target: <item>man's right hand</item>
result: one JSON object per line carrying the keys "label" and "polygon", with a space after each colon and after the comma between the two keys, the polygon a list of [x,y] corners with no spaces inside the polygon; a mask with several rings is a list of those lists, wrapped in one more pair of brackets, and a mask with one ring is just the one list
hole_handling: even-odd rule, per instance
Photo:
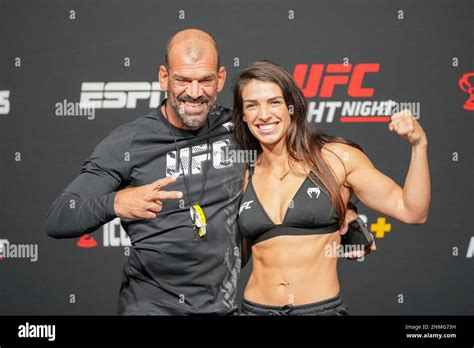
{"label": "man's right hand", "polygon": [[176,181],[176,177],[172,176],[170,177],[162,178],[152,183],[145,185],[121,190],[116,193],[114,201],[114,210],[117,217],[129,219],[155,219],[158,213],[162,210],[163,200],[174,199],[180,199],[184,195],[179,191],[163,191],[163,188]]}

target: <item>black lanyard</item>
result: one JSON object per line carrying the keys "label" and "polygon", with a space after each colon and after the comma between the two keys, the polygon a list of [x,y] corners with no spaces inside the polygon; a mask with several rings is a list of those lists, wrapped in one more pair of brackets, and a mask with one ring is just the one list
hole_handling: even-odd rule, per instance
{"label": "black lanyard", "polygon": [[[168,117],[165,104],[164,108],[165,112],[164,112],[166,120],[168,121],[168,126],[173,138],[176,151],[177,160],[178,168],[178,173],[181,167],[183,170],[183,180],[187,196],[189,201],[190,207],[192,207],[196,204],[197,206],[201,202],[204,190],[206,178],[207,171],[204,170],[204,165],[202,165],[202,179],[201,190],[198,199],[196,203],[193,201],[186,177],[186,173],[184,173],[184,167],[182,167],[181,162],[180,152],[178,148],[177,143],[176,137],[172,129],[171,124]],[[213,153],[212,144],[210,144],[210,135],[211,133],[209,121],[209,117],[207,117],[206,121],[208,128],[208,135],[206,145],[206,160],[209,155],[209,148],[211,148],[211,154]],[[189,154],[189,164],[188,169],[190,172],[190,176],[192,173],[192,161],[191,157],[192,151],[191,147]],[[196,241],[196,226],[195,221],[193,221],[194,239],[192,240]]]}

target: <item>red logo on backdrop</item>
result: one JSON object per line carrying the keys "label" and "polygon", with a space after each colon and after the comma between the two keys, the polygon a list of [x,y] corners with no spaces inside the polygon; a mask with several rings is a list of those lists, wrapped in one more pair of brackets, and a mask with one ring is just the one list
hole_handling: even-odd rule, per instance
{"label": "red logo on backdrop", "polygon": [[[326,73],[323,77],[324,68],[324,64],[312,64],[310,70],[305,87],[304,84],[308,70],[308,64],[296,64],[293,76],[295,81],[302,91],[306,98],[312,98],[318,96],[322,98],[328,98],[333,96],[336,85],[348,85],[347,94],[352,97],[372,97],[374,94],[374,88],[364,88],[362,85],[364,77],[368,73],[377,73],[380,69],[380,63],[370,63],[366,64],[359,64],[355,65],[352,71],[352,64],[327,64],[326,69]],[[321,84],[321,89],[319,89]]]}
{"label": "red logo on backdrop", "polygon": [[[340,123],[355,122],[389,122],[395,106],[396,102],[392,100],[372,100],[375,94],[375,89],[367,85],[366,79],[368,75],[372,75],[379,72],[381,67],[381,63],[362,63],[358,64],[296,64],[293,73],[293,78],[305,97],[312,100],[308,101],[307,122],[333,122],[336,117]],[[336,89],[344,89],[346,93],[353,100],[327,100],[334,97]]]}
{"label": "red logo on backdrop", "polygon": [[82,236],[77,243],[77,246],[80,247],[85,248],[89,248],[96,247],[97,245],[97,243],[95,239],[87,234],[86,234]]}
{"label": "red logo on backdrop", "polygon": [[[466,110],[473,111],[474,109],[474,86],[473,88],[474,80],[474,72],[470,72],[463,75],[458,82],[458,84],[461,90],[469,94],[469,98],[468,99],[462,107]],[[468,80],[471,79],[471,82]]]}

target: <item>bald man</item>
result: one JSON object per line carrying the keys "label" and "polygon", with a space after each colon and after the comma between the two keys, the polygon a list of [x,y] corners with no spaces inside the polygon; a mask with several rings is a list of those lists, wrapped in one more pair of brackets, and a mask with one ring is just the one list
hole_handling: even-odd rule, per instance
{"label": "bald man", "polygon": [[208,33],[197,29],[188,29],[176,33],[167,44],[166,63],[159,68],[159,78],[162,89],[167,91],[168,97],[158,109],[116,129],[98,145],[83,165],[80,173],[53,203],[47,216],[47,234],[55,238],[70,238],[93,232],[116,217],[120,217],[122,226],[130,237],[132,244],[131,253],[123,270],[123,279],[119,297],[119,314],[134,315],[233,314],[238,309],[235,300],[237,281],[241,266],[240,240],[237,236],[236,220],[245,164],[228,161],[222,155],[228,150],[236,150],[237,146],[232,133],[231,110],[214,104],[218,93],[222,90],[226,76],[226,69],[220,66],[217,44]]}

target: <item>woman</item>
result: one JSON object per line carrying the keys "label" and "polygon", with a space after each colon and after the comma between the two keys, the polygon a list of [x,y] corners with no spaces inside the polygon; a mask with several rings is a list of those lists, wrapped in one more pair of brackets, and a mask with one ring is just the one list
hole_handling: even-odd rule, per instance
{"label": "woman", "polygon": [[339,295],[340,288],[337,273],[337,252],[328,255],[328,246],[340,245],[340,230],[343,225],[348,200],[353,191],[367,207],[405,223],[422,224],[427,218],[430,199],[430,181],[427,154],[427,136],[409,111],[393,114],[388,130],[397,133],[412,144],[412,153],[410,165],[403,189],[392,180],[377,170],[358,145],[338,137],[333,137],[317,133],[306,121],[306,101],[290,74],[281,67],[271,62],[262,61],[254,63],[239,73],[234,90],[234,121],[236,138],[244,150],[257,150],[258,156],[255,167],[250,166],[246,173],[238,224],[246,245],[251,245],[253,269],[244,293],[242,313],[260,315],[348,315],[347,309]]}

